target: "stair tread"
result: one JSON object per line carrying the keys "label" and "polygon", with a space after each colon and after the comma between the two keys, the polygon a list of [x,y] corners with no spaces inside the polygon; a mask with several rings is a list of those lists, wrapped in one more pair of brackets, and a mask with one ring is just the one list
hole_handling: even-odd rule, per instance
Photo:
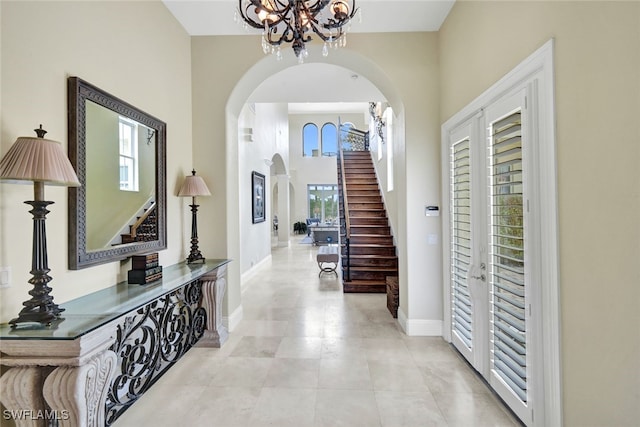
{"label": "stair tread", "polygon": [[352,272],[354,271],[363,272],[372,271],[370,272],[392,271],[398,271],[397,267],[393,267],[389,266],[388,267],[382,266],[350,266],[349,268]]}
{"label": "stair tread", "polygon": [[391,244],[377,244],[365,243],[361,244],[357,243],[350,243],[351,248],[352,247],[356,247],[360,248],[362,247],[383,248],[395,248],[395,245]]}
{"label": "stair tread", "polygon": [[386,281],[378,280],[367,280],[353,279],[355,280],[346,281],[346,280],[342,283],[351,284],[374,284],[372,285],[380,284],[384,284],[386,287]]}
{"label": "stair tread", "polygon": [[[369,234],[353,233],[353,231],[350,235],[351,238],[357,237],[358,238],[372,238],[377,239],[393,237],[390,233],[388,234]],[[346,238],[346,234],[341,234],[341,236],[345,236]]]}
{"label": "stair tread", "polygon": [[350,256],[351,258],[368,259],[380,259],[378,258],[385,259],[398,259],[397,255],[381,255],[361,254],[351,254]]}
{"label": "stair tread", "polygon": [[[353,238],[355,237],[359,239],[366,239],[383,240],[382,238],[384,237],[388,239],[390,237],[394,237],[390,234],[355,234],[351,233],[350,237]],[[346,240],[347,236],[348,235],[344,234],[339,235],[345,238]],[[353,245],[357,245],[359,243],[350,243]]]}

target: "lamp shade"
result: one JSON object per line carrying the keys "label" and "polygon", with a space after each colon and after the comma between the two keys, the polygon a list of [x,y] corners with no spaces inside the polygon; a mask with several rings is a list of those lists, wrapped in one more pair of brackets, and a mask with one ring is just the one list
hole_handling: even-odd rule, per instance
{"label": "lamp shade", "polygon": [[81,186],[77,176],[69,160],[60,143],[49,139],[29,137],[19,137],[0,162],[0,179],[4,181],[12,181],[18,183],[25,182],[41,182],[46,184],[62,186]]}
{"label": "lamp shade", "polygon": [[187,176],[184,181],[178,193],[179,198],[180,197],[210,196],[211,194],[207,186],[202,177],[195,175],[195,170],[193,170],[191,176]]}

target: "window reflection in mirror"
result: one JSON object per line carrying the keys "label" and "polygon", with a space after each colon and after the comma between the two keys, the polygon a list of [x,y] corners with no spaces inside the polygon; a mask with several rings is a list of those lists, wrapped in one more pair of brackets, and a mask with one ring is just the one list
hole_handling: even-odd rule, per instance
{"label": "window reflection in mirror", "polygon": [[154,133],[152,129],[93,102],[86,100],[86,134],[88,143],[86,149],[87,174],[86,179],[87,223],[87,251],[97,250],[120,244],[143,240],[154,240],[158,237],[153,234],[155,216],[151,212],[145,224],[135,227],[137,223],[155,203],[155,142]]}

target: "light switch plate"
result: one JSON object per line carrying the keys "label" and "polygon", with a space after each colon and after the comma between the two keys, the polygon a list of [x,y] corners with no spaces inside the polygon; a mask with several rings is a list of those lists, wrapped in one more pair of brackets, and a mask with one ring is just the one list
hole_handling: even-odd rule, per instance
{"label": "light switch plate", "polygon": [[11,286],[11,267],[0,267],[0,288],[7,288]]}

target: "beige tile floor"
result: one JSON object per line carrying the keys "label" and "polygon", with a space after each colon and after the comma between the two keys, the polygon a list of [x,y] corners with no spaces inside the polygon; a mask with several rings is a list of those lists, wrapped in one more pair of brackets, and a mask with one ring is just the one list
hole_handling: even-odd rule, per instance
{"label": "beige tile floor", "polygon": [[273,248],[273,264],[264,267],[248,284],[242,298],[244,318],[221,349],[193,348],[171,369],[131,408],[116,421],[115,427],[141,426],[282,427],[344,427],[493,426],[515,426],[519,424],[451,347],[439,337],[407,337],[386,309],[386,296],[381,294],[343,294],[339,280],[333,274],[324,274],[319,278],[315,255],[317,248],[299,243],[296,236],[288,248]]}

